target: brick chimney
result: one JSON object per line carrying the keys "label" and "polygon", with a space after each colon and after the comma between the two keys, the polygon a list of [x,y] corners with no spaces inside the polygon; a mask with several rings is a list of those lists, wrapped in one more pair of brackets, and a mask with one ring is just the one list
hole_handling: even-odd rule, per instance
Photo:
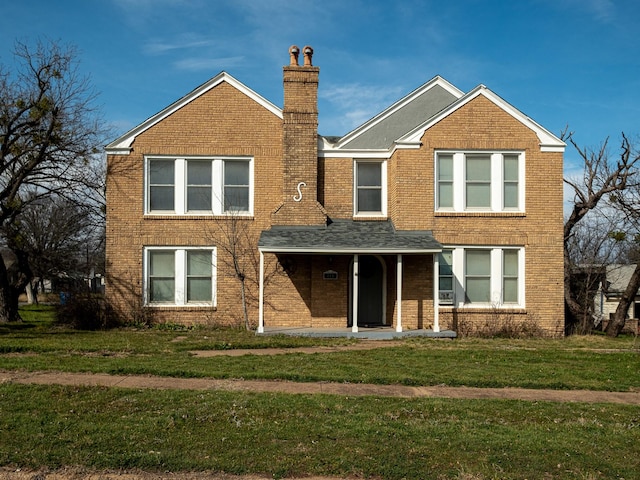
{"label": "brick chimney", "polygon": [[318,161],[318,137],[317,133],[318,119],[317,99],[319,68],[312,65],[313,48],[306,46],[302,49],[304,64],[299,66],[300,49],[295,45],[289,48],[290,65],[283,67],[284,100],[283,117],[283,187],[284,196],[282,205],[273,214],[273,225],[317,225],[326,223],[326,215],[323,208],[317,201]]}

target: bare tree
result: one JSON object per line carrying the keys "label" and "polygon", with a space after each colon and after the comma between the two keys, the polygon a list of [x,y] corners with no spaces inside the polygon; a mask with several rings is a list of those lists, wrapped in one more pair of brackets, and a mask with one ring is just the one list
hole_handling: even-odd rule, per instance
{"label": "bare tree", "polygon": [[602,320],[600,311],[596,309],[596,294],[604,283],[609,265],[616,262],[621,255],[623,239],[611,233],[617,228],[616,218],[612,218],[604,211],[597,209],[591,218],[586,218],[574,227],[572,235],[565,244],[565,248],[568,254],[569,262],[566,267],[570,275],[570,286],[572,298],[581,306],[579,316],[574,316],[571,333],[584,334],[590,333],[596,325]]}
{"label": "bare tree", "polygon": [[[218,256],[218,269],[224,275],[232,276],[238,281],[245,328],[251,331],[252,327],[249,315],[249,307],[258,305],[259,298],[260,258],[258,248],[259,232],[254,224],[254,220],[232,210],[228,210],[224,216],[216,217],[208,234],[211,242],[215,244],[219,251]],[[264,286],[268,285],[273,278],[280,273],[275,258],[271,262],[267,261],[264,267]]]}
{"label": "bare tree", "polygon": [[[86,175],[93,159],[103,142],[103,132],[99,116],[93,106],[95,98],[87,79],[79,76],[74,48],[64,48],[57,44],[39,42],[32,51],[26,44],[17,43],[15,48],[16,70],[10,71],[0,65],[0,229],[7,235],[18,232],[8,226],[16,223],[29,206],[52,194],[71,198],[75,192],[94,187],[94,177]],[[10,282],[4,262],[0,262],[0,322],[20,320],[16,299],[33,275],[26,259],[17,261],[21,273]],[[5,237],[6,243],[11,248],[19,244],[19,237]]]}
{"label": "bare tree", "polygon": [[573,206],[564,224],[564,250],[565,266],[564,281],[567,316],[565,323],[565,329],[567,333],[574,333],[581,320],[585,318],[585,306],[578,300],[572,280],[572,261],[570,249],[577,225],[584,219],[587,214],[595,209],[602,199],[615,195],[622,195],[638,181],[635,177],[640,157],[633,152],[630,142],[624,133],[622,134],[621,151],[619,157],[616,161],[611,161],[608,152],[608,139],[597,149],[582,148],[573,140],[573,135],[565,130],[562,135],[562,139],[567,139],[575,148],[583,161],[583,174],[581,179],[564,179],[565,183],[571,187],[574,193]]}

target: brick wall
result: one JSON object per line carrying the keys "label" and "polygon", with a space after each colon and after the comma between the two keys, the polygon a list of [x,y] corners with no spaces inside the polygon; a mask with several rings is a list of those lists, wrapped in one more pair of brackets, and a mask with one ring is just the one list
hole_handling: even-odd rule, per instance
{"label": "brick wall", "polygon": [[[282,123],[279,118],[227,83],[223,82],[138,136],[129,155],[109,155],[107,183],[107,273],[106,294],[116,310],[129,319],[141,315],[142,289],[142,254],[144,246],[215,246],[223,243],[221,228],[226,219],[207,216],[144,216],[144,156],[148,154],[208,156],[217,155],[246,155],[254,158],[254,217],[243,221],[247,234],[257,242],[258,234],[269,225],[270,215],[282,200],[282,184],[279,173],[282,169]],[[217,308],[187,307],[148,308],[156,321],[195,323],[239,324],[242,320],[239,285],[230,268],[228,255],[218,248]],[[251,297],[257,297],[257,272],[251,268],[249,285]],[[257,319],[257,306],[254,301],[250,312],[253,319]]]}

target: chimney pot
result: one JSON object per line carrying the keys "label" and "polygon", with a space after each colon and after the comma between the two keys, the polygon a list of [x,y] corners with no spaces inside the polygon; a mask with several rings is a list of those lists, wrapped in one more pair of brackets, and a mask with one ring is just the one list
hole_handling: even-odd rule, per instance
{"label": "chimney pot", "polygon": [[299,65],[298,60],[299,53],[299,49],[296,45],[292,45],[289,50],[290,56],[290,65],[293,66],[297,66]]}
{"label": "chimney pot", "polygon": [[309,46],[305,46],[303,50],[304,58],[304,66],[312,66],[312,64],[313,48]]}

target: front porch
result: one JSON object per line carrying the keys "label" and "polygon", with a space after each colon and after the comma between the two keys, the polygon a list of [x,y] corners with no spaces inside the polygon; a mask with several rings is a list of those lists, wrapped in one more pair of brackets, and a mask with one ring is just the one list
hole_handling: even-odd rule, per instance
{"label": "front porch", "polygon": [[435,331],[431,329],[420,329],[406,330],[399,332],[389,326],[374,327],[368,328],[359,327],[357,332],[354,332],[351,327],[337,328],[293,327],[269,327],[265,326],[263,332],[255,333],[258,335],[280,335],[329,338],[352,338],[372,340],[387,340],[416,337],[422,337],[446,339],[453,339],[457,337],[456,331],[446,330]]}

